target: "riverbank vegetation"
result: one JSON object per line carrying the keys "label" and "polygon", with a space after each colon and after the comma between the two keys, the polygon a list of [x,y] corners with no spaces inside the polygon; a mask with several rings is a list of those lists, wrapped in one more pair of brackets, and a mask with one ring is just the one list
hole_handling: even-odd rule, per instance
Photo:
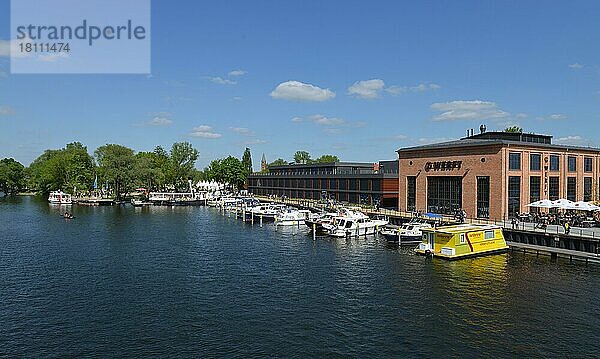
{"label": "riverbank vegetation", "polygon": [[45,151],[27,167],[11,158],[6,158],[0,161],[0,193],[15,194],[25,190],[33,191],[45,195],[52,191],[62,190],[68,193],[82,195],[89,195],[101,193],[108,193],[118,200],[128,193],[139,188],[143,188],[149,191],[189,191],[189,179],[195,183],[202,180],[212,180],[230,184],[233,189],[242,189],[248,176],[252,171],[252,163],[250,149],[246,147],[241,160],[232,156],[215,160],[204,170],[197,169],[195,164],[200,152],[187,142],[178,142],[173,144],[169,151],[160,146],[149,152],[136,152],[132,149],[118,144],[107,144],[100,147],[90,154],[86,146],[79,142],[73,142],[60,149],[50,149]]}

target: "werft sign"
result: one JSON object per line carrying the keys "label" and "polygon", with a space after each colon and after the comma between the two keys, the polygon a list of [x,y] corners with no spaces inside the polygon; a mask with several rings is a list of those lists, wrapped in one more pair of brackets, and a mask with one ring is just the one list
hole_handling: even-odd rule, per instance
{"label": "werft sign", "polygon": [[460,169],[462,165],[462,161],[438,161],[436,162],[428,162],[425,164],[425,168],[424,168],[426,172],[435,171],[450,171]]}

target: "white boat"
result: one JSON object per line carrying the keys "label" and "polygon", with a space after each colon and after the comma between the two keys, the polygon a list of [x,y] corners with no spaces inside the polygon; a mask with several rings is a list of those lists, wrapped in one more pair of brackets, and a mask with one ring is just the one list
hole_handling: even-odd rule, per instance
{"label": "white boat", "polygon": [[380,229],[380,234],[384,236],[388,242],[392,243],[413,242],[419,243],[422,239],[422,229],[427,228],[432,228],[431,224],[424,222],[410,222],[404,224],[400,226],[385,226]]}
{"label": "white boat", "polygon": [[72,196],[61,191],[52,191],[54,192],[50,192],[48,200],[51,204],[72,204]]}
{"label": "white boat", "polygon": [[388,216],[381,215],[377,215],[370,219],[375,223],[378,228],[388,225],[389,221],[390,220],[386,217]]}
{"label": "white boat", "polygon": [[324,227],[327,231],[327,234],[334,237],[356,237],[364,235],[371,235],[376,233],[378,225],[372,220],[366,216],[358,218],[354,217],[336,217],[331,224],[325,224]]}
{"label": "white boat", "polygon": [[275,226],[298,226],[302,223],[310,218],[311,212],[308,210],[288,209],[275,215]]}
{"label": "white boat", "polygon": [[274,219],[276,215],[285,210],[285,205],[268,203],[269,204],[262,204],[254,207],[249,211],[256,216],[262,216],[263,218]]}

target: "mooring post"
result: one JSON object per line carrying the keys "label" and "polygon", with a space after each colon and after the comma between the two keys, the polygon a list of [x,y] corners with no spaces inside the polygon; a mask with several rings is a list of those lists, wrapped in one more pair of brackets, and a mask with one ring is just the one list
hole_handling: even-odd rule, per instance
{"label": "mooring post", "polygon": [[316,223],[313,223],[313,240],[316,240]]}
{"label": "mooring post", "polygon": [[262,229],[263,223],[263,218],[262,213],[261,215],[259,215],[260,226]]}
{"label": "mooring post", "polygon": [[251,224],[254,225],[254,211],[251,211]]}

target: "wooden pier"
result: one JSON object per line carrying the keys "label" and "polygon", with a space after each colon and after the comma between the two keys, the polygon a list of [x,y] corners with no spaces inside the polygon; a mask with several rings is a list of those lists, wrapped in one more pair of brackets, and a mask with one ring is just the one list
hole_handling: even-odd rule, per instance
{"label": "wooden pier", "polygon": [[524,253],[548,255],[554,260],[560,257],[568,258],[571,262],[574,260],[596,263],[600,263],[600,255],[598,254],[584,252],[575,250],[571,250],[557,247],[551,247],[527,244],[517,242],[507,241],[507,243],[511,249],[511,251],[521,251]]}

